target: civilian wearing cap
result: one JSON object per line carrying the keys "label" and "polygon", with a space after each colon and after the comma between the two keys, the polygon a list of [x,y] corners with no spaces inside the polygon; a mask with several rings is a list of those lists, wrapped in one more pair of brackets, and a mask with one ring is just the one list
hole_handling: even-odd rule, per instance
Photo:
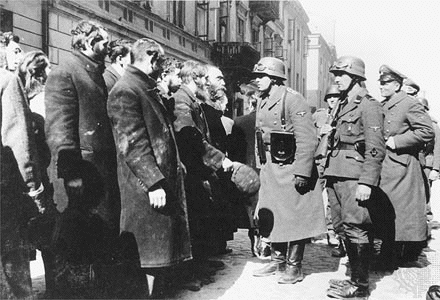
{"label": "civilian wearing cap", "polygon": [[[426,240],[426,221],[425,206],[426,200],[425,185],[419,158],[419,150],[434,138],[434,132],[429,116],[421,103],[401,90],[405,76],[396,70],[384,64],[379,70],[380,92],[384,98],[382,104],[385,117],[384,122],[384,135],[387,147],[381,175],[381,188],[389,198],[394,208],[396,217],[395,222],[395,253],[402,254],[395,257],[402,263],[417,261],[420,252],[422,243]],[[384,241],[381,251],[384,259],[389,263],[393,241]]]}
{"label": "civilian wearing cap", "polygon": [[358,297],[363,299],[369,296],[369,285],[370,237],[372,233],[372,224],[369,209],[370,203],[377,203],[376,196],[378,189],[382,162],[385,155],[385,142],[383,136],[383,118],[380,103],[369,95],[367,90],[362,86],[365,79],[365,64],[361,59],[351,56],[341,56],[332,66],[329,71],[335,76],[335,81],[341,94],[341,102],[339,111],[334,118],[335,129],[331,152],[328,156],[324,172],[333,221],[337,218],[341,220],[343,228],[342,237],[344,241],[352,270],[350,280],[331,279],[327,295],[331,298],[351,298]]}
{"label": "civilian wearing cap", "polygon": [[[439,179],[440,161],[440,128],[437,121],[429,112],[429,104],[427,98],[417,98],[422,104],[425,108],[430,116],[432,121],[432,125],[435,132],[435,138],[428,143],[426,143],[420,154],[421,154],[420,159],[423,170],[426,177],[426,189],[428,200],[426,207],[426,211],[428,220],[429,223],[433,220],[433,216],[431,208],[430,201],[432,182]],[[429,232],[428,237],[429,239]]]}

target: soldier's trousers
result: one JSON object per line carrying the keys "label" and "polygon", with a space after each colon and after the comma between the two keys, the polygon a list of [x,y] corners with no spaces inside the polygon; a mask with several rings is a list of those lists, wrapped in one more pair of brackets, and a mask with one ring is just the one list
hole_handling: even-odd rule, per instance
{"label": "soldier's trousers", "polygon": [[355,195],[358,184],[358,180],[348,179],[343,179],[336,177],[328,177],[326,187],[327,185],[328,197],[331,208],[333,222],[341,222],[344,229],[342,236],[352,243],[359,244],[369,243],[371,235],[372,224],[368,209],[365,204],[357,201]]}

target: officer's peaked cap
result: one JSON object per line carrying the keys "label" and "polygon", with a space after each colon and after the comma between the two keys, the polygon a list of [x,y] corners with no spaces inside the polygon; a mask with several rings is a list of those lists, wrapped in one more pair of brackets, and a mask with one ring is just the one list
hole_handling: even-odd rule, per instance
{"label": "officer's peaked cap", "polygon": [[380,78],[379,76],[379,81],[396,81],[402,84],[404,79],[408,78],[400,72],[395,69],[394,69],[387,65],[383,65],[379,68]]}

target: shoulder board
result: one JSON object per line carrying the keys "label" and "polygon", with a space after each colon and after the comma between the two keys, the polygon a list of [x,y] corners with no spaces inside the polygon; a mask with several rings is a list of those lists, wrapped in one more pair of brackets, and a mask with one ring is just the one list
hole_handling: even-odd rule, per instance
{"label": "shoulder board", "polygon": [[326,108],[320,108],[315,111],[317,112],[326,111]]}

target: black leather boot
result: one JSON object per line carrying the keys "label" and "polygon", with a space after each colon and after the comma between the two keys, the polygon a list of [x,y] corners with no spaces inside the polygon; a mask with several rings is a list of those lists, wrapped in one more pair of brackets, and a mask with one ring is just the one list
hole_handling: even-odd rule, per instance
{"label": "black leather boot", "polygon": [[267,276],[274,275],[278,272],[284,272],[286,267],[286,259],[287,243],[271,243],[271,258],[270,263],[266,265],[262,268],[258,269],[253,272],[253,276],[258,277],[262,277]]}
{"label": "black leather boot", "polygon": [[283,284],[293,284],[303,280],[304,276],[302,272],[302,263],[305,246],[305,240],[300,240],[302,241],[290,242],[288,247],[286,263],[286,270],[281,276],[278,281],[278,283]]}
{"label": "black leather boot", "polygon": [[352,255],[352,259],[350,261],[352,271],[350,280],[341,282],[340,284],[331,286],[327,293],[329,297],[340,299],[350,298],[363,299],[368,299],[369,293],[369,277],[368,273],[370,256],[370,246],[369,242],[364,244],[350,244],[349,256]]}

